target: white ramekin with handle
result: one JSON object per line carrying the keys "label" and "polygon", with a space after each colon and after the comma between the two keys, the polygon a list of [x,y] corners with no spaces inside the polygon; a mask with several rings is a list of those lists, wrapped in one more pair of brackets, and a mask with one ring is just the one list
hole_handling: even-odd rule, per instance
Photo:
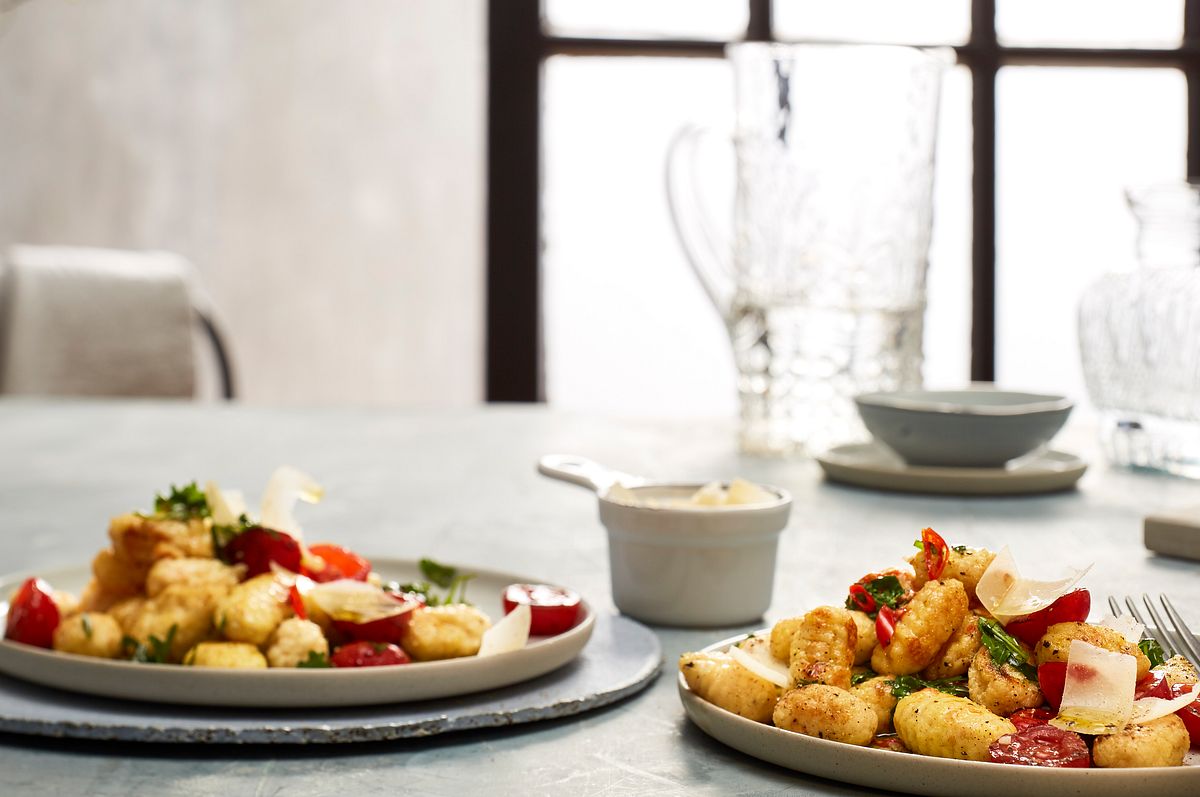
{"label": "white ramekin with handle", "polygon": [[773,498],[757,504],[711,506],[689,505],[685,502],[703,485],[654,482],[614,471],[582,457],[567,455],[546,455],[537,467],[544,475],[590,488],[598,495],[600,519],[607,531],[613,599],[619,610],[634,618],[656,624],[690,627],[734,626],[758,621],[771,603],[779,536],[787,524],[792,501],[786,490],[759,484]]}

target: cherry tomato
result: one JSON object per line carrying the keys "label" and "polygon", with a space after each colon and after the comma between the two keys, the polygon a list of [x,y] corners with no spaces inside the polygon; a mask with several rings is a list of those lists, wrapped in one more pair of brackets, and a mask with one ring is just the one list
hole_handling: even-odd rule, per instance
{"label": "cherry tomato", "polygon": [[903,616],[904,610],[896,610],[885,605],[880,607],[876,620],[876,633],[879,644],[884,647],[889,645],[896,626]]}
{"label": "cherry tomato", "polygon": [[[1188,731],[1192,747],[1200,747],[1200,699],[1180,709],[1176,713],[1184,723]],[[1189,689],[1192,685],[1174,684],[1171,688],[1172,697],[1177,697]]]}
{"label": "cherry tomato", "polygon": [[1050,625],[1066,622],[1085,622],[1090,611],[1090,593],[1085,589],[1078,589],[1059,597],[1051,605],[1025,617],[1010,621],[1004,628],[1008,633],[1031,646],[1035,646]]}
{"label": "cherry tomato", "polygon": [[573,627],[578,621],[581,609],[581,599],[577,594],[567,589],[543,584],[511,584],[504,591],[502,597],[505,615],[509,613],[520,604],[530,605],[531,615],[530,635],[538,636],[550,636],[562,633]]}
{"label": "cherry tomato", "polygon": [[1034,725],[1010,734],[1005,734],[991,744],[988,751],[990,760],[998,763],[1067,768],[1086,768],[1092,765],[1087,745],[1079,734],[1047,725]]}
{"label": "cherry tomato", "polygon": [[52,648],[53,635],[60,621],[60,612],[52,596],[52,590],[48,584],[40,579],[29,578],[19,588],[8,609],[5,637],[10,640],[44,648]]}
{"label": "cherry tomato", "polygon": [[1028,727],[1039,725],[1045,725],[1057,715],[1053,712],[1040,708],[1026,708],[1018,711],[1009,716],[1009,720],[1015,725],[1018,731]]}
{"label": "cherry tomato", "polygon": [[1048,662],[1038,666],[1037,671],[1039,687],[1047,703],[1057,710],[1061,702],[1066,678],[1067,662]]}
{"label": "cherry tomato", "polygon": [[1171,699],[1171,686],[1166,679],[1165,673],[1158,671],[1152,671],[1136,685],[1135,699],[1140,699],[1144,697],[1153,697],[1167,699]]}
{"label": "cherry tomato", "polygon": [[922,532],[922,541],[925,558],[926,571],[930,580],[936,580],[942,575],[949,558],[950,549],[944,539],[931,528],[924,528]]}
{"label": "cherry tomato", "polygon": [[360,581],[366,581],[371,571],[371,566],[368,560],[341,546],[330,544],[318,544],[309,547],[309,553],[325,561],[325,567],[319,570],[311,570],[305,567],[304,574],[318,582],[326,582],[341,579],[348,579]]}
{"label": "cherry tomato", "polygon": [[233,537],[226,545],[223,552],[225,560],[232,564],[244,564],[247,569],[247,577],[253,577],[270,571],[270,563],[274,562],[293,573],[299,573],[301,569],[301,550],[298,542],[291,536],[282,532],[261,527],[252,527]]}
{"label": "cherry tomato", "polygon": [[358,641],[339,647],[334,653],[331,659],[331,664],[337,668],[399,665],[410,663],[411,659],[405,651],[394,644],[364,641]]}
{"label": "cherry tomato", "polygon": [[424,608],[424,602],[413,598],[410,594],[402,594],[386,593],[399,604],[409,603],[416,604],[412,609],[398,614],[362,623],[345,620],[334,620],[333,626],[347,638],[355,641],[399,644],[416,608]]}

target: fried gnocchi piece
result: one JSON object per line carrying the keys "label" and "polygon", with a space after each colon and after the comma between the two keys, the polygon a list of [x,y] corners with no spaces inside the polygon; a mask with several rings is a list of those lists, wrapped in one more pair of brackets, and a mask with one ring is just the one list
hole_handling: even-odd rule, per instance
{"label": "fried gnocchi piece", "polygon": [[71,593],[60,590],[54,590],[52,594],[52,598],[60,614],[60,617],[65,617],[76,614],[81,610],[80,599]]}
{"label": "fried gnocchi piece", "polygon": [[1137,663],[1136,679],[1140,681],[1149,672],[1150,664],[1148,657],[1134,644],[1128,642],[1121,633],[1106,627],[1076,622],[1052,624],[1034,648],[1038,665],[1053,661],[1067,661],[1071,641],[1077,639],[1107,650],[1135,656]]}
{"label": "fried gnocchi piece", "polygon": [[875,621],[862,611],[850,610],[850,614],[855,623],[857,634],[857,640],[854,653],[854,665],[860,665],[869,661],[873,651],[877,644],[877,637],[875,627]]}
{"label": "fried gnocchi piece", "polygon": [[857,642],[857,627],[850,611],[838,607],[825,606],[816,608],[804,615],[792,638],[790,656],[789,673],[793,686],[814,682],[838,687],[845,691],[849,689]]}
{"label": "fried gnocchi piece", "polygon": [[919,674],[924,680],[932,680],[955,677],[967,672],[976,653],[981,647],[981,637],[978,624],[978,616],[968,612],[954,634],[938,652],[932,662]]}
{"label": "fried gnocchi piece", "polygon": [[941,649],[960,626],[967,613],[968,603],[966,592],[961,582],[952,579],[944,581],[929,581],[916,593],[896,627],[889,645],[876,647],[871,658],[872,669],[878,673],[900,675],[917,673],[931,664]]}
{"label": "fried gnocchi piece", "polygon": [[426,661],[471,656],[478,652],[483,635],[491,625],[489,618],[475,607],[463,604],[449,605],[416,609],[401,635],[401,646],[415,661]]}
{"label": "fried gnocchi piece", "polygon": [[80,600],[77,609],[81,611],[107,612],[113,606],[123,601],[130,596],[122,594],[113,594],[104,590],[97,579],[93,576],[85,586],[80,596]]}
{"label": "fried gnocchi piece", "polygon": [[1127,726],[1117,733],[1095,737],[1092,754],[1095,766],[1108,768],[1181,766],[1190,745],[1188,732],[1182,720],[1174,713],[1147,723]]}
{"label": "fried gnocchi piece", "polygon": [[92,563],[92,570],[99,593],[119,598],[138,594],[142,592],[149,566],[134,563],[118,556],[112,546],[99,551]]}
{"label": "fried gnocchi piece", "polygon": [[273,633],[266,653],[267,661],[271,667],[296,667],[314,653],[323,656],[329,656],[329,646],[320,626],[308,620],[295,617],[283,621]]}
{"label": "fried gnocchi piece", "polygon": [[129,636],[144,644],[149,644],[152,637],[164,642],[170,641],[168,661],[177,664],[188,650],[211,635],[213,630],[212,620],[214,607],[220,599],[221,590],[214,587],[191,587],[184,585],[171,585],[153,598],[145,600],[129,618],[127,631]]}
{"label": "fried gnocchi piece", "polygon": [[[963,584],[969,601],[974,602],[976,598],[976,585],[995,557],[995,553],[986,549],[967,549],[958,552],[951,547],[947,562],[939,579],[944,581],[949,579],[956,580]],[[910,559],[915,572],[914,588],[919,589],[929,581],[924,552],[923,550]]]}
{"label": "fried gnocchi piece", "polygon": [[237,642],[209,642],[199,643],[186,654],[182,663],[187,666],[238,669],[265,669],[268,665],[267,660],[257,647],[249,643]]}
{"label": "fried gnocchi piece", "polygon": [[893,694],[892,690],[894,678],[890,676],[881,676],[869,679],[851,687],[850,693],[864,702],[875,712],[877,719],[877,734],[891,733],[893,729],[893,714],[898,700]]}
{"label": "fried gnocchi piece", "polygon": [[1164,672],[1166,681],[1171,685],[1180,684],[1196,684],[1200,678],[1194,665],[1181,655],[1175,655],[1168,659],[1155,670]]}
{"label": "fried gnocchi piece", "polygon": [[863,746],[869,744],[875,736],[877,721],[876,712],[862,700],[844,689],[822,684],[809,684],[785,692],[776,705],[772,714],[773,723],[780,728],[810,736]]}
{"label": "fried gnocchi piece", "polygon": [[193,587],[216,586],[223,587],[226,591],[237,585],[244,571],[242,566],[233,567],[213,558],[167,558],[156,561],[150,568],[145,580],[145,591],[148,597],[154,597],[173,584]]}
{"label": "fried gnocchi piece", "polygon": [[990,652],[984,647],[980,647],[971,662],[968,674],[968,686],[970,698],[996,715],[1007,717],[1019,709],[1040,707],[1045,701],[1037,683],[1029,680],[1010,664],[998,667],[993,660]]}
{"label": "fried gnocchi piece", "polygon": [[214,556],[211,535],[211,518],[197,518],[184,521],[130,513],[114,517],[110,522],[109,535],[116,558],[132,566],[147,569],[156,561],[163,558],[210,558]]}
{"label": "fried gnocchi piece", "polygon": [[138,596],[123,599],[112,606],[107,613],[116,620],[125,633],[129,633],[133,620],[141,611],[146,601],[145,597]]}
{"label": "fried gnocchi piece", "polygon": [[790,663],[792,639],[804,620],[802,616],[782,619],[773,625],[770,635],[770,645],[772,656],[781,663],[786,664]]}
{"label": "fried gnocchi piece", "polygon": [[690,690],[699,697],[719,707],[756,722],[769,723],[780,694],[779,688],[774,684],[754,674],[736,662],[725,652],[707,653],[685,653],[680,658],[679,667]]}
{"label": "fried gnocchi piece", "polygon": [[116,620],[108,614],[89,612],[74,615],[61,621],[53,635],[53,649],[63,652],[103,658],[116,658],[121,655],[123,632]]}
{"label": "fried gnocchi piece", "polygon": [[996,715],[968,699],[946,694],[933,689],[925,689],[900,699],[896,708],[893,720],[897,734],[908,748],[917,754],[964,760],[987,761],[989,745],[1002,735],[1017,732],[1013,723]]}
{"label": "fried gnocchi piece", "polygon": [[226,640],[247,643],[260,646],[267,642],[273,632],[290,613],[290,609],[287,605],[287,592],[277,581],[273,574],[266,573],[250,579],[234,587],[218,601],[213,614],[213,621],[217,630]]}

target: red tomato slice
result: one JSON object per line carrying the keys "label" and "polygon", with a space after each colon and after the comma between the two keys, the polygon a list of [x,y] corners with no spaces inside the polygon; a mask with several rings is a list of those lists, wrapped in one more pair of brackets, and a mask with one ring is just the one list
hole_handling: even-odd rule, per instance
{"label": "red tomato slice", "polygon": [[412,659],[401,648],[394,644],[363,641],[358,641],[339,647],[334,653],[330,660],[332,665],[338,668],[399,665],[410,663]]}
{"label": "red tomato slice", "polygon": [[360,581],[366,581],[371,571],[371,565],[367,559],[343,547],[333,544],[323,543],[309,547],[309,553],[325,561],[325,567],[319,570],[311,570],[305,567],[304,574],[318,582],[326,582],[341,579],[348,579]]}
{"label": "red tomato slice", "polygon": [[244,564],[247,569],[247,578],[253,577],[270,571],[271,561],[296,574],[301,571],[301,550],[298,542],[288,534],[274,530],[261,527],[253,527],[234,536],[226,545],[223,552],[225,560],[232,564]]}
{"label": "red tomato slice", "polygon": [[1009,621],[1005,626],[1005,630],[1013,636],[1031,646],[1035,646],[1050,625],[1066,622],[1085,622],[1090,611],[1090,593],[1085,589],[1078,589],[1059,597],[1049,606],[1025,617]]}
{"label": "red tomato slice", "polygon": [[1005,734],[992,743],[988,751],[990,760],[998,763],[1067,768],[1088,768],[1091,764],[1088,747],[1080,735],[1048,725],[1034,725],[1012,734]]}
{"label": "red tomato slice", "polygon": [[1166,679],[1165,673],[1158,671],[1152,671],[1136,685],[1135,699],[1140,699],[1144,697],[1153,697],[1165,699],[1171,699],[1171,685]]}
{"label": "red tomato slice", "polygon": [[365,642],[399,644],[404,632],[411,620],[413,611],[426,605],[422,601],[414,599],[409,594],[387,594],[399,604],[415,603],[414,608],[402,613],[362,623],[345,620],[334,620],[332,625],[348,639]]}
{"label": "red tomato slice", "polygon": [[1040,665],[1037,669],[1039,687],[1047,703],[1057,710],[1061,702],[1066,678],[1067,662],[1048,662]]}
{"label": "red tomato slice", "polygon": [[[1200,698],[1190,704],[1180,709],[1176,713],[1184,723],[1188,731],[1192,747],[1200,747]],[[1177,697],[1190,687],[1190,685],[1180,684],[1173,684],[1171,688],[1172,697]]]}
{"label": "red tomato slice", "polygon": [[578,622],[581,608],[581,598],[571,590],[554,586],[538,584],[512,584],[505,589],[502,595],[505,615],[509,613],[520,604],[530,605],[531,615],[530,634],[536,636],[550,636],[562,633],[570,629]]}
{"label": "red tomato slice", "polygon": [[35,578],[29,578],[19,588],[8,609],[5,637],[10,640],[48,649],[52,647],[53,634],[60,622],[61,616],[58,608],[52,597],[52,589],[46,582]]}
{"label": "red tomato slice", "polygon": [[1036,708],[1026,708],[1018,711],[1009,716],[1009,720],[1015,725],[1018,731],[1028,727],[1048,724],[1049,720],[1055,717],[1055,713],[1044,709]]}

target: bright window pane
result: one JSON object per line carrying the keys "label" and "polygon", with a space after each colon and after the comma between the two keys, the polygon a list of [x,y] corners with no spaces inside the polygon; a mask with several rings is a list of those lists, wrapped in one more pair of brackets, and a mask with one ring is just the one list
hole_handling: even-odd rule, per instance
{"label": "bright window pane", "polygon": [[[545,346],[548,401],[559,407],[627,415],[732,416],[736,413],[736,391],[731,349],[724,327],[687,265],[673,232],[664,193],[664,161],[670,139],[682,125],[696,121],[728,130],[732,122],[732,75],[720,60],[554,57],[547,62],[544,104],[544,292]],[[969,75],[956,67],[948,77],[943,97],[926,331],[926,380],[932,384],[961,385],[969,375],[970,285]],[[715,145],[708,153],[714,165],[709,179],[713,214],[729,226],[732,184],[729,155]]]}
{"label": "bright window pane", "polygon": [[1077,344],[1076,315],[1080,291],[1105,272],[1134,268],[1135,223],[1124,202],[1123,189],[1130,184],[1183,178],[1186,173],[1186,86],[1182,72],[1166,69],[1105,69],[1013,67],[1001,70],[997,90],[998,149],[997,340],[997,380],[1007,387],[1055,392],[1086,402]]}
{"label": "bright window pane", "polygon": [[650,38],[657,37],[716,39],[735,39],[744,36],[748,21],[748,3],[743,0],[599,0],[544,0],[544,18],[549,32],[561,35]]}
{"label": "bright window pane", "polygon": [[1033,45],[1174,47],[1179,45],[1183,36],[1184,0],[997,0],[996,19],[997,33],[1002,43],[1013,45]]}
{"label": "bright window pane", "polygon": [[775,33],[781,38],[792,40],[822,40],[924,44],[958,44],[966,41],[970,31],[970,0],[773,0]]}

